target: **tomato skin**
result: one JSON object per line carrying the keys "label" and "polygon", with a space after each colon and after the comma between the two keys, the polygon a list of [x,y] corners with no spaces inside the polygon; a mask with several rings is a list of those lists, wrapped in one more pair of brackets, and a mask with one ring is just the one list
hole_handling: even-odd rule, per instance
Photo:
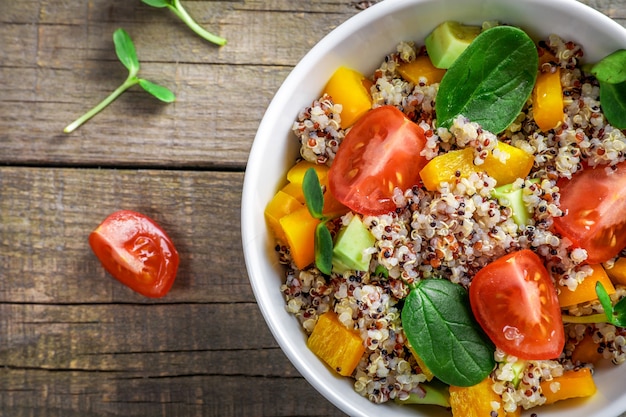
{"label": "tomato skin", "polygon": [[513,355],[521,359],[555,359],[562,353],[565,341],[564,331],[557,294],[550,276],[539,257],[530,250],[526,249],[508,254],[489,264],[478,272],[471,282],[469,292],[471,308],[477,321],[494,344],[508,354]]}
{"label": "tomato skin", "polygon": [[410,120],[399,110],[392,106],[381,106],[368,112],[358,120],[348,133],[339,147],[328,174],[330,190],[337,200],[355,212],[367,215],[379,215],[394,211],[396,206],[392,199],[394,188],[398,187],[403,191],[420,183],[419,173],[428,161],[420,154],[426,143],[424,132],[419,126]]}
{"label": "tomato skin", "polygon": [[179,262],[179,255],[169,237],[162,228],[151,219],[144,215],[130,210],[123,210],[112,213],[89,235],[89,244],[107,272],[119,281],[135,291],[147,297],[156,298],[162,297],[168,293],[175,279]]}
{"label": "tomato skin", "polygon": [[574,174],[571,179],[562,179],[557,184],[560,190],[560,208],[566,215],[554,219],[554,228],[561,235],[572,241],[575,247],[586,249],[588,257],[586,262],[590,264],[602,263],[616,256],[626,245],[626,162],[622,162],[611,168],[602,166],[594,168],[587,167],[579,173]]}

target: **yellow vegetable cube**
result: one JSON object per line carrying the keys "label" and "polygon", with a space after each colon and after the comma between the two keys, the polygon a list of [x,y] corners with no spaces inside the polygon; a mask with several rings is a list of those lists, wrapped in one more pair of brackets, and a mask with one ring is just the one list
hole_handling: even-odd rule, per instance
{"label": "yellow vegetable cube", "polygon": [[345,129],[352,125],[364,114],[372,108],[372,99],[369,91],[365,86],[371,84],[364,76],[357,71],[345,67],[341,67],[337,69],[328,82],[324,90],[325,93],[332,97],[334,103],[340,104],[344,107],[341,113],[341,127]]}
{"label": "yellow vegetable cube", "polygon": [[551,404],[557,401],[571,398],[586,397],[593,395],[597,390],[596,386],[592,377],[591,372],[588,368],[582,368],[576,371],[573,370],[564,372],[562,376],[556,377],[549,381],[545,381],[541,382],[541,389],[543,394],[546,398],[546,404]]}
{"label": "yellow vegetable cube", "polygon": [[614,294],[616,291],[614,286],[609,277],[602,266],[598,264],[589,266],[593,269],[593,273],[585,278],[577,287],[574,291],[569,290],[568,287],[563,286],[559,286],[560,291],[558,295],[559,303],[561,307],[571,306],[582,303],[595,300],[598,298],[595,288],[597,282],[601,282],[609,295]]}
{"label": "yellow vegetable cube", "polygon": [[308,347],[330,367],[342,376],[347,376],[351,375],[358,364],[365,351],[362,339],[357,331],[347,328],[340,322],[336,313],[330,311],[320,316],[314,329],[307,342]]}
{"label": "yellow vegetable cube", "polygon": [[303,207],[303,203],[299,201],[293,196],[282,191],[278,191],[274,197],[266,207],[265,212],[264,212],[267,223],[277,239],[283,242],[286,242],[286,236],[280,223],[281,218]]}
{"label": "yellow vegetable cube", "polygon": [[[520,416],[521,412],[519,407],[513,413],[505,412],[502,406],[502,398],[492,390],[493,382],[488,376],[485,380],[476,385],[468,387],[462,387],[450,386],[450,401],[453,417],[478,417],[493,416],[492,411],[496,411],[498,417],[513,417]],[[500,404],[498,409],[494,410],[494,404]]]}
{"label": "yellow vegetable cube", "polygon": [[510,156],[504,163],[490,152],[482,165],[474,165],[474,151],[470,148],[451,151],[433,158],[420,172],[421,179],[428,190],[435,191],[442,182],[451,183],[459,178],[468,178],[472,173],[485,172],[496,180],[498,185],[513,183],[517,178],[525,178],[529,173],[533,165],[533,156],[520,149],[502,142],[498,142],[497,147],[500,153],[505,153]]}
{"label": "yellow vegetable cube", "polygon": [[560,70],[558,66],[554,72],[549,71],[539,73],[535,85],[533,92],[533,116],[536,123],[543,132],[546,132],[557,127],[563,122],[564,116],[564,109],[562,89],[560,75]]}
{"label": "yellow vegetable cube", "polygon": [[295,264],[299,269],[304,269],[315,261],[315,249],[314,245],[315,239],[315,230],[320,221],[312,217],[307,207],[302,205],[302,207],[286,215],[279,219],[279,223],[284,233],[293,260]]}
{"label": "yellow vegetable cube", "polygon": [[426,84],[439,83],[446,71],[445,69],[440,69],[435,67],[428,56],[422,55],[408,63],[403,63],[398,66],[397,70],[404,79],[411,82],[416,85],[420,83],[421,76],[427,80]]}

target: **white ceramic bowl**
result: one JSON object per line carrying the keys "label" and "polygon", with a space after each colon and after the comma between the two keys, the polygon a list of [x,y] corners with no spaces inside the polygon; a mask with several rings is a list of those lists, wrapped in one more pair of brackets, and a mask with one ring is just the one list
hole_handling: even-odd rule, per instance
{"label": "white ceramic bowl", "polygon": [[[335,376],[306,346],[306,338],[295,318],[286,312],[280,288],[283,277],[264,218],[264,208],[284,181],[286,171],[298,155],[298,141],[292,136],[291,126],[299,110],[321,95],[323,87],[336,68],[343,64],[370,75],[386,54],[394,50],[400,40],[412,40],[420,43],[437,24],[447,20],[478,24],[486,20],[496,20],[522,27],[536,40],[544,38],[552,32],[567,40],[573,40],[583,46],[586,60],[593,62],[620,48],[626,48],[626,30],[606,16],[574,0],[385,0],[361,12],[338,27],[319,42],[301,61],[289,75],[271,103],[260,125],[251,150],[245,176],[242,204],[242,234],[244,254],[251,284],[259,306],[271,331],[288,358],[313,387],[344,412],[352,416],[450,416],[449,412],[430,407],[414,407],[374,404],[354,392],[350,379]],[[626,367],[599,369],[595,378],[599,391],[591,400],[571,401],[525,412],[524,417],[536,412],[542,417],[613,417],[626,411]]]}

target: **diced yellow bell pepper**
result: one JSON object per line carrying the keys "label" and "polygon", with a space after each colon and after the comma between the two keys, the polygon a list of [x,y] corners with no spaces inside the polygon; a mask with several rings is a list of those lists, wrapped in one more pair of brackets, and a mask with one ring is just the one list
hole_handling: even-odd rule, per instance
{"label": "diced yellow bell pepper", "polygon": [[351,375],[358,364],[366,349],[358,332],[347,328],[340,322],[336,313],[330,311],[320,316],[307,342],[308,347],[330,367],[342,376],[347,376]]}
{"label": "diced yellow bell pepper", "polygon": [[427,381],[431,381],[434,377],[436,375],[434,375],[415,351],[411,345],[406,342],[407,344],[409,349],[416,361],[420,368],[422,372],[425,376]]}
{"label": "diced yellow bell pepper", "polygon": [[439,83],[446,71],[445,69],[441,69],[434,67],[429,57],[424,55],[420,55],[413,61],[406,63],[402,63],[398,66],[397,70],[404,79],[411,82],[416,85],[420,83],[420,78],[423,77],[427,80],[427,84]]}
{"label": "diced yellow bell pepper", "polygon": [[280,225],[284,233],[293,260],[295,264],[299,269],[304,269],[315,261],[315,251],[314,247],[315,235],[315,230],[320,221],[311,216],[307,207],[304,206],[286,215],[279,219]]}
{"label": "diced yellow bell pepper", "polygon": [[626,285],[626,258],[618,258],[611,269],[606,269],[607,273],[614,284]]}
{"label": "diced yellow bell pepper", "polygon": [[316,172],[321,185],[327,185],[327,175],[329,167],[325,165],[316,164],[305,160],[301,160],[292,167],[287,173],[287,180],[291,183],[302,185],[306,172],[311,168],[315,169]]}
{"label": "diced yellow bell pepper", "polygon": [[571,357],[573,364],[595,364],[601,360],[603,356],[598,350],[599,344],[594,342],[593,338],[590,334],[586,334],[583,338],[575,347],[572,353]]}
{"label": "diced yellow bell pepper", "polygon": [[[477,417],[494,416],[491,411],[496,411],[498,417],[516,417],[522,415],[519,406],[514,413],[505,412],[502,406],[502,398],[492,389],[493,385],[493,381],[488,377],[475,386],[465,387],[450,386],[450,404],[453,417]],[[492,409],[495,403],[499,403],[500,407],[496,410]]]}
{"label": "diced yellow bell pepper", "polygon": [[357,71],[342,66],[336,70],[326,85],[324,92],[332,97],[334,103],[341,104],[343,108],[341,115],[341,127],[345,129],[352,125],[364,114],[372,108],[372,99],[369,91],[365,86],[372,84],[367,82],[366,77]]}
{"label": "diced yellow bell pepper", "polygon": [[504,164],[498,158],[489,153],[482,165],[474,165],[474,151],[470,148],[451,151],[433,158],[420,172],[420,176],[426,188],[431,191],[435,191],[442,182],[451,183],[459,178],[468,178],[472,173],[485,172],[496,180],[498,185],[513,183],[517,178],[525,178],[529,173],[533,165],[533,156],[520,149],[502,142],[498,142],[497,147],[501,153],[507,153],[509,157]]}
{"label": "diced yellow bell pepper", "polygon": [[585,278],[577,287],[574,292],[570,290],[565,286],[560,286],[558,287],[560,291],[558,295],[559,303],[561,307],[571,306],[582,303],[595,300],[598,298],[595,288],[598,281],[601,282],[609,295],[614,294],[616,291],[614,286],[609,277],[602,266],[598,264],[589,266],[593,269],[593,273]]}
{"label": "diced yellow bell pepper", "polygon": [[282,191],[279,190],[267,206],[264,213],[267,223],[277,239],[286,243],[286,236],[280,223],[281,218],[303,207],[303,203],[299,201],[293,196]]}
{"label": "diced yellow bell pepper", "polygon": [[[588,368],[582,368],[576,371],[574,370],[564,372],[562,376],[556,377],[549,381],[544,381],[540,384],[542,392],[546,399],[546,404],[551,404],[557,401],[571,398],[586,397],[594,395],[597,389],[592,377],[591,372]],[[557,392],[552,391],[553,386]]]}
{"label": "diced yellow bell pepper", "polygon": [[533,93],[533,117],[539,128],[544,132],[546,132],[557,127],[563,122],[564,116],[564,109],[562,89],[560,74],[560,68],[557,67],[555,71],[541,72],[538,74]]}

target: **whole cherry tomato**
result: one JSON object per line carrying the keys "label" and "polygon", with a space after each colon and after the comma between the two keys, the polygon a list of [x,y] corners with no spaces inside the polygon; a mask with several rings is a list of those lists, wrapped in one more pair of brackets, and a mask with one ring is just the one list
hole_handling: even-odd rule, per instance
{"label": "whole cherry tomato", "polygon": [[155,298],[164,296],[170,289],[175,279],[179,262],[179,256],[170,238],[153,220],[142,214],[128,210],[121,210],[110,215],[89,235],[89,243],[93,251],[104,267],[113,277],[133,290],[145,296]]}

